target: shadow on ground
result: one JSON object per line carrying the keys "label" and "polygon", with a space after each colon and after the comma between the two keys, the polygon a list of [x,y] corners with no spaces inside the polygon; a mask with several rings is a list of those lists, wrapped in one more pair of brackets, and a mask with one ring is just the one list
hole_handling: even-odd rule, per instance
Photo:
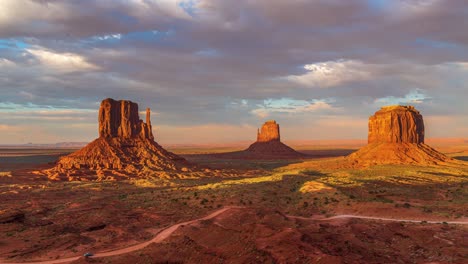
{"label": "shadow on ground", "polygon": [[457,156],[452,158],[463,161],[468,161],[468,156]]}

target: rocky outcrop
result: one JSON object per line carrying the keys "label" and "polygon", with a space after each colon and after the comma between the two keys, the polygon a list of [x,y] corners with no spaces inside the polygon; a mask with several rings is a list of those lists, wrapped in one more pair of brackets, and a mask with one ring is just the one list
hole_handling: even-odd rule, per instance
{"label": "rocky outcrop", "polygon": [[186,172],[190,171],[191,166],[185,159],[167,151],[154,141],[150,116],[150,109],[146,109],[146,123],[139,119],[138,104],[125,100],[117,101],[109,98],[102,101],[99,111],[99,137],[80,150],[67,156],[60,158],[55,167],[46,171],[50,179],[87,180],[100,180],[122,178],[166,175],[170,172]]}
{"label": "rocky outcrop", "polygon": [[145,139],[154,139],[150,120],[150,109],[148,108],[146,112],[146,123],[139,119],[138,104],[125,100],[117,101],[109,98],[102,101],[99,111],[99,136],[106,138],[134,138],[139,137]]}
{"label": "rocky outcrop", "polygon": [[280,131],[279,124],[277,124],[275,120],[272,120],[265,122],[261,128],[257,130],[257,142],[265,142],[276,141],[280,141]]}
{"label": "rocky outcrop", "polygon": [[411,106],[387,106],[378,111],[369,118],[369,124],[368,145],[347,157],[352,164],[359,166],[365,166],[383,164],[437,164],[449,161],[450,158],[423,143],[425,134],[423,118],[419,111]]}
{"label": "rocky outcrop", "polygon": [[369,127],[368,142],[369,144],[378,143],[418,143],[416,144],[424,143],[424,124],[422,115],[412,106],[387,106],[389,107],[384,107],[369,118]]}

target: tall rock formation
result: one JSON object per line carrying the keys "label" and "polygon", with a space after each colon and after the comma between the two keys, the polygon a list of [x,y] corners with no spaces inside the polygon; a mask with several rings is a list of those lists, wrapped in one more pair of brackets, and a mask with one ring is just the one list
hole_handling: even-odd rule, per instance
{"label": "tall rock formation", "polygon": [[369,122],[368,145],[347,157],[354,164],[366,166],[376,164],[437,164],[451,160],[447,157],[424,143],[425,132],[423,118],[419,111],[411,106],[401,106],[391,106],[383,107],[369,118]]}
{"label": "tall rock formation", "polygon": [[146,123],[139,119],[138,104],[125,100],[117,101],[109,98],[102,101],[99,111],[99,138],[90,143],[85,147],[76,152],[61,158],[55,167],[45,172],[52,179],[60,179],[77,180],[84,179],[99,180],[120,177],[126,178],[135,176],[137,177],[167,175],[166,172],[189,171],[190,166],[186,160],[164,149],[154,141],[150,116],[150,109],[146,109]]}
{"label": "tall rock formation", "polygon": [[102,101],[99,111],[99,136],[106,138],[135,138],[139,137],[143,139],[148,139],[153,140],[151,123],[150,118],[150,109],[148,108],[146,112],[146,123],[139,119],[138,105],[130,101],[123,100],[119,101],[109,98]]}
{"label": "tall rock formation", "polygon": [[424,143],[424,124],[422,115],[412,106],[387,106],[378,111],[372,116],[369,119],[369,125],[368,142],[369,144],[378,143],[414,143],[419,144]]}
{"label": "tall rock formation", "polygon": [[279,124],[277,124],[275,120],[272,120],[265,122],[263,126],[259,129],[257,131],[257,142],[259,142],[280,141],[280,129]]}
{"label": "tall rock formation", "polygon": [[280,140],[280,129],[279,125],[273,119],[264,123],[261,129],[257,130],[257,141],[251,145],[244,151],[240,153],[244,154],[239,156],[244,156],[250,158],[264,158],[268,159],[275,158],[297,158],[304,157],[305,155],[296,151],[290,147],[284,144]]}

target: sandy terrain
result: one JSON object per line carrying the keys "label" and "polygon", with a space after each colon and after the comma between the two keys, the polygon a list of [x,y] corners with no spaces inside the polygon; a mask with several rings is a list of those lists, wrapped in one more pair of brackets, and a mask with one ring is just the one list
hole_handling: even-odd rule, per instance
{"label": "sandy terrain", "polygon": [[[339,167],[342,158],[336,156],[338,147],[325,148],[321,146],[308,151],[320,151],[323,156],[297,160],[230,160],[207,155],[183,155],[190,161],[221,170],[240,170],[227,176],[186,179],[137,179],[115,182],[56,182],[29,175],[27,169],[52,166],[42,158],[53,159],[57,153],[36,153],[32,155],[4,154],[2,158],[13,160],[18,164],[29,162],[27,167],[13,166],[8,162],[0,163],[3,169],[0,182],[0,262],[19,263],[41,261],[54,264],[58,261],[82,263],[147,263],[220,263],[396,263],[462,263],[466,256],[468,201],[468,168],[464,163],[440,166],[378,166],[362,169]],[[438,148],[453,157],[464,157],[465,145],[446,145]],[[79,257],[86,252],[93,252],[98,257],[87,260]],[[207,153],[210,149],[199,149],[196,153]],[[34,162],[33,156],[42,156]]]}

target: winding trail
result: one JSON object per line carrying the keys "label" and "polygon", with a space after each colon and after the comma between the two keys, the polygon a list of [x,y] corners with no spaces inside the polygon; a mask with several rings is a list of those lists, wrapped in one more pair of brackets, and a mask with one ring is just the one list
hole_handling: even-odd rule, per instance
{"label": "winding trail", "polygon": [[[220,209],[204,217],[196,219],[173,225],[163,230],[150,240],[139,244],[124,248],[115,250],[97,253],[91,258],[97,258],[113,256],[129,253],[142,249],[152,243],[160,243],[174,233],[179,227],[214,218],[219,215],[231,209],[241,209],[246,207],[229,206]],[[326,218],[308,217],[303,217],[286,215],[287,218],[304,220],[323,221],[338,219],[354,218],[361,219],[375,220],[399,222],[405,222],[420,223],[424,221],[429,224],[440,224],[444,223],[462,225],[468,225],[468,220],[462,221],[435,221],[415,220],[386,218],[355,215],[339,215]],[[79,256],[53,260],[30,262],[4,262],[0,258],[0,264],[49,264],[68,263],[79,259],[83,256]]]}

